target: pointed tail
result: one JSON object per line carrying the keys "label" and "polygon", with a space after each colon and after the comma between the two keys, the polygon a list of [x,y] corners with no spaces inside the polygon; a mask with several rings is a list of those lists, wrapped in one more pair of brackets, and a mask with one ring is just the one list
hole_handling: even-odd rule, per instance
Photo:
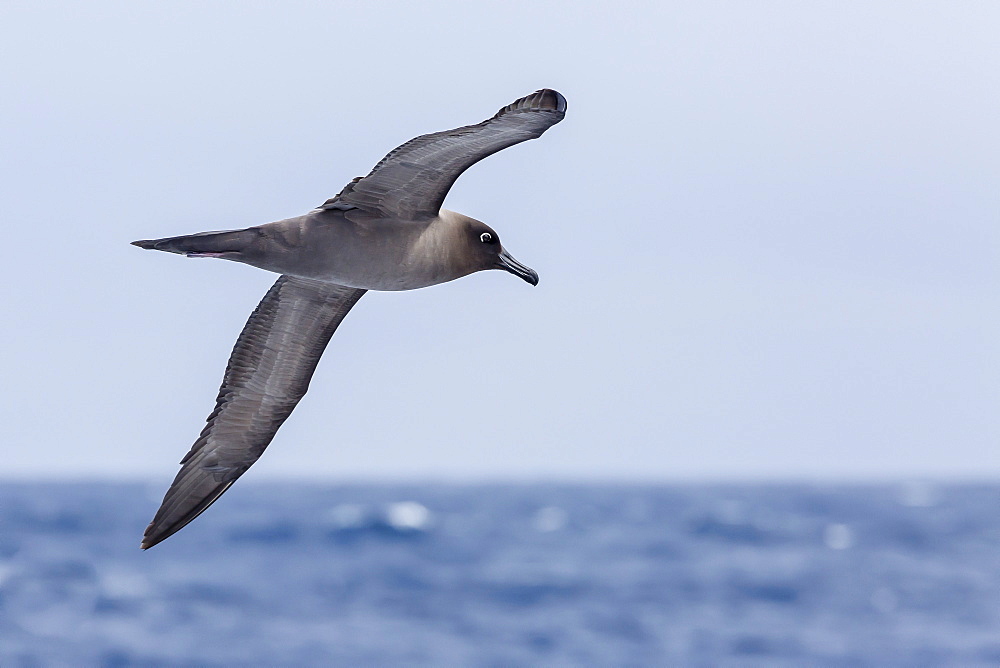
{"label": "pointed tail", "polygon": [[131,244],[142,248],[184,254],[190,257],[231,257],[247,248],[252,242],[258,238],[258,233],[253,227],[242,230],[214,232],[209,232],[157,239],[135,241]]}

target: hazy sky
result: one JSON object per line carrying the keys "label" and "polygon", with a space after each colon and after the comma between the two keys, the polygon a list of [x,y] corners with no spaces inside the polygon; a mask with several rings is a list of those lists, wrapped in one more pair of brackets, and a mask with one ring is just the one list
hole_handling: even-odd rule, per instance
{"label": "hazy sky", "polygon": [[412,136],[479,121],[540,86],[556,88],[569,99],[567,118],[541,139],[511,148],[475,166],[458,181],[445,206],[491,223],[515,256],[541,274],[537,289],[503,272],[487,272],[426,290],[366,295],[334,337],[306,397],[247,479],[290,475],[352,478],[567,478],[664,479],[999,475],[1000,467],[1000,6],[996,3],[703,2],[589,5],[507,1],[500,3],[3,3],[0,7],[0,191],[7,276],[2,344],[3,476],[142,476],[168,483],[211,410],[230,349],[247,317],[275,276],[248,266],[141,251],[127,244],[134,239],[242,227],[305,213]]}

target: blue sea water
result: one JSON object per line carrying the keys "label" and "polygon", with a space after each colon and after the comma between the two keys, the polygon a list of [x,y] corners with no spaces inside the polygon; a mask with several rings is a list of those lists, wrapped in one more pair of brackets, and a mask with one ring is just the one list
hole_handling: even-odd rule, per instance
{"label": "blue sea water", "polygon": [[607,486],[597,485],[318,485],[241,483],[188,528],[146,553],[138,550],[138,541],[164,490],[127,484],[7,484],[0,486],[0,666],[214,666],[251,665],[620,666],[919,666],[1000,664],[1000,485],[898,485],[858,486],[747,485]]}

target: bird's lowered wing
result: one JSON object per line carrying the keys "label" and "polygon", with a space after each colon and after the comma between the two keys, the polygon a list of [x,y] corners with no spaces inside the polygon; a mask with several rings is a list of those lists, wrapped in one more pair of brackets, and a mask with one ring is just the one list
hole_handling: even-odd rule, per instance
{"label": "bird's lowered wing", "polygon": [[481,123],[417,137],[396,148],[383,158],[366,177],[355,179],[336,196],[323,204],[320,209],[361,209],[387,217],[415,220],[430,218],[437,215],[449,190],[462,172],[475,163],[505,148],[540,136],[550,127],[563,119],[567,106],[565,98],[555,90],[543,89],[518,100],[500,110],[495,116]]}
{"label": "bird's lowered wing", "polygon": [[258,459],[306,391],[311,377],[326,346],[340,323],[365,290],[283,275],[272,286],[248,320],[232,352],[214,410],[201,434],[181,463],[182,467],[166,494],[154,518],[145,531],[141,547],[146,550],[181,529],[212,504]]}

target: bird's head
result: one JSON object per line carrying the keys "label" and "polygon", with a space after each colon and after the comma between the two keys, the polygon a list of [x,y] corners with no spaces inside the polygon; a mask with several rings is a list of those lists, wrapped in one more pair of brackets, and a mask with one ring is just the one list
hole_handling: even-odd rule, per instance
{"label": "bird's head", "polygon": [[453,214],[461,217],[460,224],[456,226],[461,239],[461,245],[473,271],[496,269],[504,270],[521,278],[532,285],[538,285],[539,276],[535,271],[515,259],[503,246],[497,233],[491,227],[480,221],[458,214]]}

